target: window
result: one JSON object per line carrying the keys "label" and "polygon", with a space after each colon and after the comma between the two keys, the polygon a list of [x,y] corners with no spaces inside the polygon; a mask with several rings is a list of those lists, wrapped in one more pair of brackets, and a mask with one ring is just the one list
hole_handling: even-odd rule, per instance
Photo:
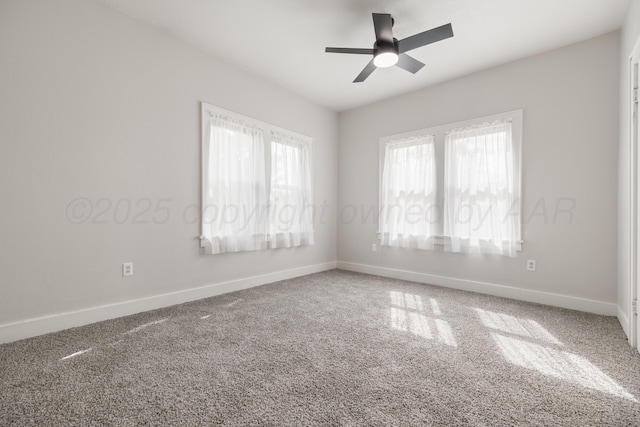
{"label": "window", "polygon": [[311,169],[311,138],[297,134],[202,103],[203,138],[202,151],[202,224],[201,245],[209,254],[259,250],[270,248],[310,245],[314,243],[313,232]]}
{"label": "window", "polygon": [[314,244],[312,217],[312,202],[311,198],[312,190],[310,168],[310,160],[309,145],[305,139],[273,131],[271,146],[271,172],[270,195],[270,224],[269,233],[270,247],[288,247],[304,245],[310,245]]}
{"label": "window", "polygon": [[436,185],[434,139],[432,135],[423,135],[415,137],[389,141],[385,143],[384,152],[384,162],[380,195],[382,205],[380,226],[381,244],[391,246],[412,247],[422,249],[433,249],[435,231],[433,222],[424,220],[430,211],[436,207]]}
{"label": "window", "polygon": [[452,252],[478,252],[511,256],[515,256],[517,244],[519,240],[519,218],[517,206],[519,199],[516,189],[519,185],[519,177],[515,173],[515,162],[512,137],[512,122],[507,120],[481,124],[448,132],[445,141],[445,169],[444,228]]}
{"label": "window", "polygon": [[522,134],[522,110],[381,138],[381,164],[379,237],[382,245],[434,249],[434,244],[444,245],[445,250],[453,252],[476,252],[502,255],[514,257],[521,244],[520,189],[521,185],[520,158]]}

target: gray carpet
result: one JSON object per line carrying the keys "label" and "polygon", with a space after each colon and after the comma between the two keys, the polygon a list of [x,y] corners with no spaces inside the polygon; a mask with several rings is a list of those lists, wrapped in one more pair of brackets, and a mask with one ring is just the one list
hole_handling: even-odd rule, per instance
{"label": "gray carpet", "polygon": [[469,425],[490,426],[533,425],[640,425],[640,356],[630,348],[616,319],[414,283],[334,270],[194,302],[86,326],[0,346],[0,425],[295,425]]}

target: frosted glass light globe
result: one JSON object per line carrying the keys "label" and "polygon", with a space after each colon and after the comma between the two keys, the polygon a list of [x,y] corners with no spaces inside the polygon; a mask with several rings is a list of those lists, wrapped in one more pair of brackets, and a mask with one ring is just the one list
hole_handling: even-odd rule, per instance
{"label": "frosted glass light globe", "polygon": [[393,52],[382,52],[374,57],[374,65],[379,68],[386,68],[390,67],[394,65],[398,62],[398,55]]}

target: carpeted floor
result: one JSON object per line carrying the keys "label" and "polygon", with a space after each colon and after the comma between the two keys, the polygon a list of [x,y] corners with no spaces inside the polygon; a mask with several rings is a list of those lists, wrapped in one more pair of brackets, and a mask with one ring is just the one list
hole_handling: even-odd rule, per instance
{"label": "carpeted floor", "polygon": [[238,425],[461,425],[488,426],[543,425],[547,426],[640,425],[640,355],[630,348],[616,319],[414,283],[335,270],[51,334],[0,346],[0,425]]}

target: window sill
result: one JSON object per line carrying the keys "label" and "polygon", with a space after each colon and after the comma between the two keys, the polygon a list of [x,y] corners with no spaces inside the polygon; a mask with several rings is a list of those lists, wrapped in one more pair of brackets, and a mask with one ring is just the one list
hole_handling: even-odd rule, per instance
{"label": "window sill", "polygon": [[[436,235],[438,236],[434,236],[434,245],[441,246],[445,246],[446,242],[446,239],[450,238],[448,236]],[[521,240],[517,242],[516,252],[522,252],[522,248],[524,244],[524,240]],[[377,232],[377,237],[379,241],[380,239],[380,232]]]}

